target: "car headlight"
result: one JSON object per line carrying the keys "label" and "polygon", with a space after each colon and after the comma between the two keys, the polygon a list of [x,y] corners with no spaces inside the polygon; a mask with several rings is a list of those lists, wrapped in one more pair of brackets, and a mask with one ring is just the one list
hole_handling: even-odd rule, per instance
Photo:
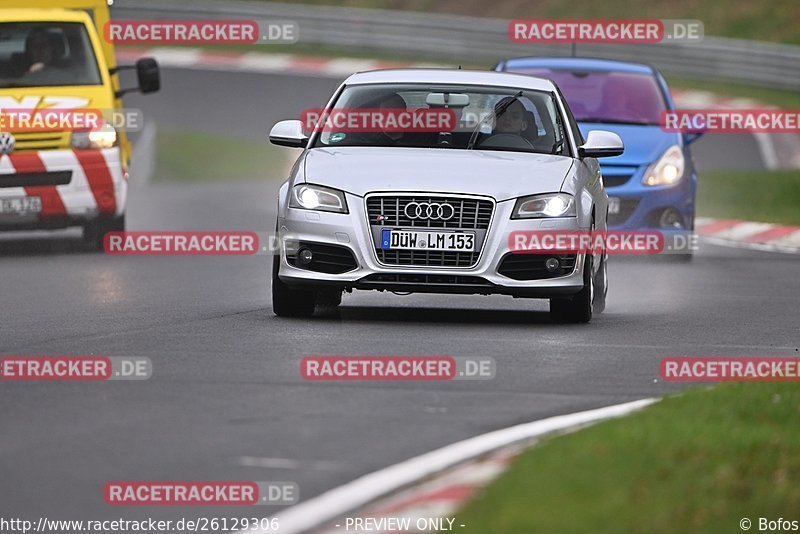
{"label": "car headlight", "polygon": [[679,146],[673,145],[667,149],[658,161],[648,167],[643,176],[642,183],[647,186],[672,185],[676,183],[682,178],[685,167],[685,160],[683,152]]}
{"label": "car headlight", "polygon": [[293,188],[289,206],[295,208],[342,213],[348,213],[345,197],[343,192],[338,190],[322,186],[305,184],[301,184]]}
{"label": "car headlight", "polygon": [[100,149],[111,148],[117,145],[118,137],[116,130],[110,125],[105,122],[100,129],[83,132],[73,132],[71,138],[71,143],[73,148],[82,149]]}
{"label": "car headlight", "polygon": [[576,216],[576,211],[574,199],[571,195],[560,193],[552,193],[554,194],[538,195],[523,197],[518,199],[513,210],[512,219],[561,217]]}

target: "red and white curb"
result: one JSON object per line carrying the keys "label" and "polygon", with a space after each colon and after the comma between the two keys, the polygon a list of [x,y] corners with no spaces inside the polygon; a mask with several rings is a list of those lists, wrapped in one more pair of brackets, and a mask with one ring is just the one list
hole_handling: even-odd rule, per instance
{"label": "red and white curb", "polygon": [[[366,513],[390,513],[396,518],[404,513],[415,514],[456,510],[476,489],[501,472],[514,452],[510,447],[528,446],[542,437],[558,433],[567,433],[604,420],[624,416],[654,403],[658,399],[645,399],[627,403],[525,423],[458,442],[366,475],[337,488],[276,514],[282,534],[297,534],[307,532],[328,532],[345,531],[343,525],[347,513],[355,517],[365,517]],[[268,530],[254,528],[240,532],[272,534]],[[430,512],[422,511],[429,506]]]}
{"label": "red and white curb", "polygon": [[[764,165],[768,170],[785,169],[800,169],[800,135],[791,133],[775,134],[760,132],[751,132],[758,146]],[[706,91],[677,89],[672,91],[677,107],[684,109],[753,109],[776,110],[780,108],[753,99],[726,97]]]}
{"label": "red and white curb", "polygon": [[765,251],[796,253],[800,253],[800,226],[795,226],[743,221],[739,220],[703,218],[697,217],[695,225],[697,234],[701,235],[705,241],[714,244]]}
{"label": "red and white curb", "polygon": [[276,73],[330,77],[346,77],[356,72],[392,68],[447,68],[444,64],[369,59],[320,57],[279,53],[251,52],[215,52],[199,48],[167,47],[155,47],[146,49],[122,48],[117,51],[117,58],[119,62],[133,61],[143,56],[154,57],[163,67],[193,69],[264,73]]}
{"label": "red and white curb", "polygon": [[[363,519],[369,518],[373,525],[388,525],[389,518],[400,523],[404,522],[409,526],[402,532],[417,533],[430,532],[425,526],[432,520],[453,520],[451,531],[468,525],[459,522],[455,515],[458,510],[471,499],[478,490],[486,486],[506,470],[514,459],[525,447],[520,444],[497,452],[446,472],[413,488],[398,493],[365,508],[357,513],[356,517]],[[346,530],[344,522],[339,520],[333,527],[320,531],[321,534],[336,534]],[[369,531],[375,533],[389,533],[397,530],[377,527]]]}

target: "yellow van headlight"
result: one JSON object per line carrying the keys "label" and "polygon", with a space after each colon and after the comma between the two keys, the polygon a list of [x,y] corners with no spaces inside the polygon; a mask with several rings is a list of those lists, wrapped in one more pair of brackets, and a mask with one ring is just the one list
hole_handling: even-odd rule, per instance
{"label": "yellow van headlight", "polygon": [[100,129],[86,132],[72,132],[71,143],[73,148],[82,149],[101,149],[113,147],[117,145],[118,135],[116,131],[110,124],[104,123]]}

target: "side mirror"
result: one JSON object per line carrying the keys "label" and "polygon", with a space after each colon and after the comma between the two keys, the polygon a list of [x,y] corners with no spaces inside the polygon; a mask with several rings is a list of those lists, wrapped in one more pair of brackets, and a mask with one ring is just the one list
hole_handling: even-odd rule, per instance
{"label": "side mirror", "polygon": [[153,58],[141,58],[136,63],[136,67],[139,90],[142,94],[146,94],[159,91],[160,87],[160,71],[157,61]]}
{"label": "side mirror", "polygon": [[135,66],[119,66],[109,71],[112,75],[122,70],[136,69],[138,86],[139,87],[122,89],[116,92],[116,98],[119,98],[125,94],[136,91],[146,94],[156,92],[160,90],[160,71],[157,61],[153,58],[142,58],[136,61]]}
{"label": "side mirror", "polygon": [[270,142],[276,145],[297,148],[303,148],[307,145],[309,138],[303,130],[303,123],[299,120],[284,120],[275,124],[270,132],[269,137]]}
{"label": "side mirror", "polygon": [[706,132],[694,132],[690,133],[687,133],[683,134],[685,144],[688,145],[693,143],[703,136]]}
{"label": "side mirror", "polygon": [[589,157],[596,158],[609,157],[621,155],[624,151],[624,145],[620,137],[615,133],[602,130],[593,130],[588,133],[586,142],[578,149],[580,157]]}

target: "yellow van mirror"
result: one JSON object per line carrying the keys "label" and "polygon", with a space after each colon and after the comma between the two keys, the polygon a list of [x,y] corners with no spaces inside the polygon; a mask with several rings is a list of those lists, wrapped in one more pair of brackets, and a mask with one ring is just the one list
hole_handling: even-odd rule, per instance
{"label": "yellow van mirror", "polygon": [[138,87],[122,89],[116,92],[117,99],[127,93],[137,91],[146,94],[156,92],[160,89],[160,70],[157,61],[153,58],[140,58],[134,66],[117,66],[109,72],[113,75],[121,70],[136,69],[137,75]]}

